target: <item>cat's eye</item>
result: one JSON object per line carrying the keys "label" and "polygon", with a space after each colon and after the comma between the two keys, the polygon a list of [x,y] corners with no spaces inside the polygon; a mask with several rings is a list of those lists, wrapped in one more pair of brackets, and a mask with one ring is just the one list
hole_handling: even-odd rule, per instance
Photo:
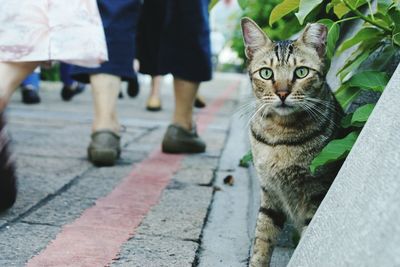
{"label": "cat's eye", "polygon": [[263,68],[259,70],[259,73],[261,77],[262,78],[266,80],[268,80],[272,78],[273,76],[273,71],[269,68]]}
{"label": "cat's eye", "polygon": [[300,67],[295,70],[295,74],[296,78],[301,78],[299,79],[306,77],[309,73],[309,69],[306,67]]}

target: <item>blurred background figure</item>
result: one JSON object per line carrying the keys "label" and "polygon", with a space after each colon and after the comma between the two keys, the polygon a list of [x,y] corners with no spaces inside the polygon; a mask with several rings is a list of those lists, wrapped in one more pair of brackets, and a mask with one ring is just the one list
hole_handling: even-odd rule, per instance
{"label": "blurred background figure", "polygon": [[26,104],[36,104],[41,102],[40,95],[39,97],[40,76],[40,68],[36,68],[35,71],[30,74],[21,84],[21,90],[22,102]]}
{"label": "blurred background figure", "polygon": [[231,41],[233,37],[238,26],[238,22],[241,16],[242,12],[237,0],[220,0],[213,8],[210,13],[211,41],[211,46],[213,66],[214,70],[224,70],[222,64],[239,64],[237,56],[231,47]]}
{"label": "blurred background figure", "polygon": [[151,76],[150,94],[146,102],[146,109],[150,111],[159,111],[162,109],[161,102],[161,94],[160,90],[162,86],[163,80],[163,76],[159,75],[155,75],[157,76]]}
{"label": "blurred background figure", "polygon": [[[60,63],[60,77],[63,84],[61,91],[61,98],[65,101],[69,101],[76,95],[83,92],[85,88],[85,85],[73,80],[70,73],[72,68],[72,65],[64,63]],[[26,104],[36,104],[41,102],[39,93],[40,85],[40,68],[36,68],[21,84],[21,88],[22,102]]]}
{"label": "blurred background figure", "polygon": [[83,92],[85,88],[85,84],[76,81],[72,79],[71,74],[71,73],[73,66],[68,64],[62,63],[60,65],[60,75],[63,86],[61,90],[61,98],[65,101],[70,101],[74,96]]}

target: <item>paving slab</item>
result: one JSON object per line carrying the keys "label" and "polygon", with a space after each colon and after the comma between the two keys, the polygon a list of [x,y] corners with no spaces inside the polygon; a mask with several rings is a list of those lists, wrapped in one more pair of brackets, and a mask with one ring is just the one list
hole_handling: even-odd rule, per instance
{"label": "paving slab", "polygon": [[138,234],[133,237],[133,238],[123,245],[120,257],[110,266],[119,266],[144,267],[142,266],[151,267],[184,267],[193,266],[195,258],[195,253],[198,247],[198,243],[190,241],[185,241],[169,237],[149,236]]}
{"label": "paving slab", "polygon": [[47,225],[39,225],[23,223],[17,223],[0,230],[0,251],[1,255],[0,260],[0,266],[25,266],[25,263],[34,255],[46,247],[48,242],[52,240],[59,231],[59,227]]}
{"label": "paving slab", "polygon": [[166,237],[173,237],[177,239],[198,241],[202,230],[203,223],[208,211],[213,190],[209,187],[195,186],[179,182],[172,182],[164,192],[158,205],[154,207],[142,222],[140,226],[137,230],[137,233],[141,234]]}

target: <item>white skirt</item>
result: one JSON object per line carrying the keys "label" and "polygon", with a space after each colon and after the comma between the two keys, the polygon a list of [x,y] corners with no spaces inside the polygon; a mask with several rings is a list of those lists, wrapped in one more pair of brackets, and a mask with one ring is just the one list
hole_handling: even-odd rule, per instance
{"label": "white skirt", "polygon": [[93,67],[97,66],[108,59],[104,32],[96,0],[0,0],[1,11],[0,14],[0,61],[15,62],[38,61],[48,61],[55,60],[88,67]]}

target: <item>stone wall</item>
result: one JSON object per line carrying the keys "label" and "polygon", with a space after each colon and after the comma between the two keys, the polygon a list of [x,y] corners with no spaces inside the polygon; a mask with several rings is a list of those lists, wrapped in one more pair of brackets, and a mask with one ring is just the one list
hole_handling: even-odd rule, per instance
{"label": "stone wall", "polygon": [[294,253],[288,266],[298,267],[303,266],[311,267],[338,266],[400,266],[400,208],[400,93],[400,66],[398,66],[341,170],[327,195]]}

